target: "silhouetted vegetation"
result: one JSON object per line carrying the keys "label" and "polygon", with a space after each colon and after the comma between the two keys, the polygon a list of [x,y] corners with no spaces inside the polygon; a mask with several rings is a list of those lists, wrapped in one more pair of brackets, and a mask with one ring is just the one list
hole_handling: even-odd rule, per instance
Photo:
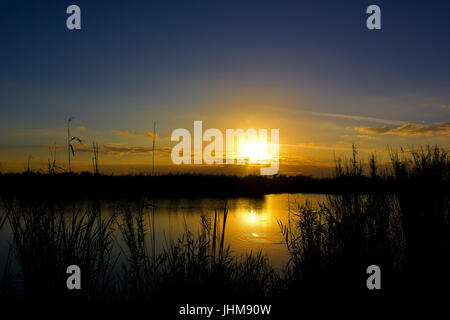
{"label": "silhouetted vegetation", "polygon": [[[238,195],[244,190],[256,190],[302,191],[303,183],[327,183],[344,189],[327,196],[327,200],[314,205],[308,202],[291,205],[290,220],[279,225],[291,258],[284,272],[276,273],[262,253],[249,253],[243,257],[236,257],[225,243],[227,212],[226,206],[213,214],[202,216],[200,233],[194,234],[186,228],[183,237],[167,242],[161,253],[154,250],[154,222],[145,215],[151,215],[152,202],[144,199],[121,201],[111,217],[104,218],[94,200],[84,210],[73,208],[58,209],[53,201],[4,199],[0,227],[8,221],[13,233],[13,251],[19,262],[25,298],[63,300],[68,297],[91,301],[146,301],[154,306],[170,303],[174,305],[195,302],[224,304],[229,301],[264,302],[294,306],[300,301],[306,305],[311,301],[323,303],[348,299],[348,295],[360,298],[377,294],[366,289],[366,267],[373,264],[380,266],[382,271],[382,296],[425,294],[435,297],[440,289],[447,290],[450,283],[450,247],[449,190],[450,157],[446,151],[438,148],[424,148],[412,152],[391,153],[392,165],[391,175],[381,174],[374,157],[370,157],[368,177],[363,174],[363,165],[355,152],[349,161],[336,160],[336,175],[335,179],[317,180],[306,177],[285,177],[263,178],[254,176],[245,178],[214,176],[175,175],[171,176],[100,176],[98,181],[106,181],[116,187],[121,181],[123,191],[135,183],[139,186],[149,183],[163,189],[172,183],[178,191],[191,183],[202,190],[215,186],[215,182],[222,181],[219,190],[233,188],[231,194]],[[58,186],[60,181],[96,181],[97,177],[90,175],[31,175],[3,175],[1,179],[27,179],[33,183],[47,179]],[[65,291],[65,268],[71,264],[78,264],[84,272],[82,290],[78,292]],[[119,243],[121,250],[115,253],[114,243]],[[141,194],[153,194],[150,186]],[[347,192],[358,185],[362,187],[356,192]],[[363,186],[370,188],[377,192],[366,192]],[[382,189],[391,183],[396,187]],[[8,291],[9,297],[14,296],[13,291]],[[184,185],[176,187],[181,180]]]}
{"label": "silhouetted vegetation", "polygon": [[[283,233],[291,258],[287,268],[287,290],[286,299],[292,303],[300,297],[340,295],[350,287],[354,298],[368,295],[364,280],[367,266],[375,264],[383,270],[383,294],[389,297],[385,302],[398,296],[407,297],[417,296],[424,300],[428,298],[439,299],[441,294],[450,284],[450,260],[449,181],[450,157],[446,151],[436,148],[423,148],[409,153],[392,153],[393,178],[403,187],[393,193],[345,194],[328,195],[327,200],[314,207],[308,203],[294,205],[292,216],[286,224],[279,223]],[[356,151],[348,162],[337,161],[337,179],[360,179],[362,175],[362,164],[357,160]],[[372,156],[370,163],[372,179],[378,179],[376,163]]]}
{"label": "silhouetted vegetation", "polygon": [[[77,174],[59,173],[51,174],[29,173],[15,174],[17,173],[0,174],[0,196],[27,199],[36,198],[49,199],[53,198],[62,199],[82,199],[87,198],[96,199],[100,198],[123,199],[158,198],[198,198],[209,197],[218,198],[241,197],[261,197],[267,194],[280,193],[323,193],[327,194],[348,193],[394,193],[406,187],[412,188],[421,181],[409,180],[397,180],[392,177],[344,176],[329,178],[316,178],[301,175],[293,176],[278,175],[273,177],[269,177],[254,175],[243,177],[223,175],[182,174],[150,175],[104,175],[85,172]],[[437,190],[442,190],[443,185],[431,185],[430,187]]]}

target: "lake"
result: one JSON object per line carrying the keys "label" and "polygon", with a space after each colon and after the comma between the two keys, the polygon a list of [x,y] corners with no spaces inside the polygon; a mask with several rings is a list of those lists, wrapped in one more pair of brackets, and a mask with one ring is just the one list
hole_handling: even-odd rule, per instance
{"label": "lake", "polygon": [[[271,265],[280,270],[288,261],[288,255],[286,247],[282,240],[282,236],[277,220],[287,222],[289,213],[288,206],[290,202],[291,208],[290,214],[295,213],[292,209],[296,202],[303,203],[307,200],[316,203],[321,200],[325,200],[326,196],[322,194],[271,194],[259,199],[251,198],[245,198],[227,199],[228,214],[225,233],[225,243],[230,245],[231,251],[237,256],[251,251],[255,252],[262,250],[268,257]],[[224,200],[214,199],[175,199],[155,201],[155,237],[160,246],[164,245],[167,239],[175,239],[183,234],[186,227],[195,233],[200,231],[201,225],[201,215],[206,215],[214,219],[214,208],[221,215],[223,214]]]}
{"label": "lake", "polygon": [[[238,257],[250,251],[257,252],[261,250],[269,259],[270,264],[277,270],[282,270],[288,260],[288,253],[285,245],[282,241],[282,235],[277,221],[287,222],[289,214],[294,214],[295,203],[303,203],[308,200],[314,203],[325,199],[327,195],[319,194],[271,194],[260,198],[232,198],[226,200],[228,211],[227,221],[225,231],[225,244],[230,246],[232,254]],[[148,234],[147,240],[150,249],[152,226],[154,220],[155,251],[159,252],[166,246],[183,235],[186,230],[190,230],[195,235],[201,231],[202,215],[214,222],[214,210],[222,219],[225,200],[219,199],[205,198],[201,199],[160,199],[148,202],[153,206],[144,211],[144,226]],[[13,242],[11,228],[7,222],[0,232],[0,263],[2,268],[8,253],[9,244]],[[98,201],[103,216],[110,216],[121,203],[120,201],[106,200]],[[115,231],[117,252],[124,247],[120,231]],[[57,207],[68,212],[73,209],[74,203],[57,203]],[[76,202],[75,207],[81,210],[88,205],[89,201],[85,200]],[[12,264],[12,272],[17,272],[17,261]],[[290,203],[291,210],[287,209]]]}

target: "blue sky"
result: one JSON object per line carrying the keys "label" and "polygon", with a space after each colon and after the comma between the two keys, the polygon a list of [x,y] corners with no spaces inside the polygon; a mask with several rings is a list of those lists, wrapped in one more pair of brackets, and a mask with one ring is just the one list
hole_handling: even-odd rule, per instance
{"label": "blue sky", "polygon": [[[157,121],[160,135],[167,137],[174,128],[192,126],[193,120],[205,120],[208,127],[281,127],[281,141],[287,145],[314,145],[328,151],[317,157],[317,150],[285,150],[299,156],[298,162],[324,157],[343,145],[355,142],[368,150],[377,150],[387,145],[438,143],[448,147],[448,131],[439,129],[437,134],[421,127],[450,121],[450,40],[449,1],[247,1],[6,1],[0,3],[0,38],[3,46],[0,52],[0,160],[11,162],[14,155],[23,162],[27,154],[36,154],[36,162],[46,162],[45,144],[65,141],[58,133],[69,116],[76,116],[76,125],[85,127],[81,133],[100,142],[134,146],[148,144],[146,139],[135,140],[115,134],[110,130],[143,132],[152,130],[153,121]],[[66,7],[71,4],[79,4],[82,14],[82,31],[68,31],[65,25]],[[365,27],[366,9],[369,4],[379,4],[382,14],[382,30],[370,31]],[[401,125],[401,122],[420,126],[411,135],[396,129],[380,133],[366,128]],[[127,161],[145,163],[144,159],[128,157]],[[371,122],[370,118],[383,119],[388,122]],[[358,137],[365,135],[375,139]]]}

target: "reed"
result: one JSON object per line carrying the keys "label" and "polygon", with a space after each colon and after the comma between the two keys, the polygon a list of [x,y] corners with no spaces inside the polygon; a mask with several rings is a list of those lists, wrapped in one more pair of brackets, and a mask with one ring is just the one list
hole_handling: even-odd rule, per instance
{"label": "reed", "polygon": [[82,292],[80,293],[84,298],[101,297],[108,292],[114,261],[112,253],[112,247],[113,241],[111,225],[115,218],[114,215],[108,219],[102,218],[98,208],[91,206],[84,211],[73,206],[68,216],[66,211],[49,203],[45,204],[35,204],[28,206],[20,205],[10,201],[7,205],[10,213],[9,220],[13,234],[13,248],[21,268],[20,272],[23,279],[25,297],[44,299],[50,298],[59,299],[70,294],[65,287],[66,267],[73,264],[79,265],[83,272]]}
{"label": "reed", "polygon": [[71,124],[74,119],[74,117],[69,117],[68,121],[67,122],[67,140],[68,160],[68,168],[67,172],[70,173],[72,172],[71,163],[71,156],[75,156],[75,150],[73,146],[74,141],[75,142],[82,143],[82,141],[79,137],[73,136],[71,134]]}
{"label": "reed", "polygon": [[[309,291],[314,287],[319,287],[323,290],[352,285],[357,288],[367,266],[374,264],[381,266],[389,284],[393,287],[401,287],[411,274],[434,274],[431,278],[437,277],[447,283],[449,279],[444,270],[450,266],[448,256],[450,235],[448,210],[449,170],[449,155],[444,149],[428,147],[401,153],[391,152],[393,176],[380,176],[374,155],[369,158],[369,174],[372,178],[389,180],[402,186],[395,193],[380,192],[365,194],[356,193],[328,195],[326,200],[315,206],[308,202],[302,204],[294,203],[293,214],[287,223],[278,222],[291,257],[286,272],[290,288],[302,288],[300,293]],[[344,163],[341,159],[336,161],[336,178],[364,180],[363,166],[354,147],[352,158]],[[431,285],[429,279],[418,285]],[[340,279],[346,279],[343,284]]]}
{"label": "reed", "polygon": [[93,159],[92,157],[93,165],[93,171],[94,175],[98,175],[99,173],[99,148],[98,143],[94,142],[92,144]]}
{"label": "reed", "polygon": [[[290,259],[283,273],[276,273],[262,252],[251,252],[239,257],[234,255],[227,241],[228,206],[225,200],[223,208],[212,208],[212,213],[201,216],[201,229],[195,234],[186,227],[183,235],[164,244],[156,243],[155,215],[158,209],[151,200],[121,200],[111,216],[105,217],[98,202],[94,201],[80,207],[72,203],[57,205],[50,201],[27,202],[11,199],[4,201],[0,216],[0,228],[10,227],[13,234],[13,241],[8,262],[4,268],[1,286],[3,295],[12,296],[10,261],[15,258],[20,266],[18,272],[23,280],[25,299],[67,299],[75,297],[88,300],[106,299],[110,300],[149,301],[154,305],[168,301],[179,303],[187,300],[214,301],[238,297],[246,301],[257,299],[272,299],[294,303],[301,297],[315,297],[344,288],[357,292],[367,292],[364,281],[367,266],[377,263],[383,270],[383,289],[388,290],[402,288],[404,293],[415,288],[430,289],[431,284],[446,285],[450,283],[448,274],[450,250],[449,201],[449,156],[445,150],[428,147],[407,152],[391,153],[391,175],[380,169],[375,157],[370,157],[367,175],[373,179],[398,184],[399,188],[393,192],[345,193],[330,195],[316,206],[311,203],[289,203],[289,220],[279,224]],[[336,160],[336,181],[363,181],[367,178],[355,147],[351,160]],[[65,268],[72,264],[78,264],[83,271],[82,293],[68,292],[65,287]],[[408,286],[409,278],[416,279]]]}

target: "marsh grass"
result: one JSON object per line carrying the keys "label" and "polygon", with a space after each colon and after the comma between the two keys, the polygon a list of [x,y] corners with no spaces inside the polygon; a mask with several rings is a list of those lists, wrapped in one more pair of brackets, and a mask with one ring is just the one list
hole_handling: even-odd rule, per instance
{"label": "marsh grass", "polygon": [[1,274],[0,283],[0,297],[3,301],[11,299],[14,295],[13,279],[11,269],[11,260],[12,262],[11,255],[11,245],[8,249],[8,253],[4,263],[3,264],[3,269]]}
{"label": "marsh grass", "polygon": [[[182,236],[165,243],[160,253],[153,250],[155,243],[153,219],[147,219],[147,215],[154,212],[151,201],[122,201],[109,217],[102,216],[100,205],[94,201],[82,206],[68,204],[61,206],[50,203],[26,204],[10,200],[3,203],[13,235],[11,254],[21,268],[11,276],[10,269],[3,271],[2,294],[12,297],[41,301],[70,301],[74,298],[89,301],[105,300],[170,302],[183,301],[188,297],[194,299],[212,299],[216,301],[222,297],[240,297],[244,296],[265,297],[270,293],[270,281],[274,281],[275,273],[262,253],[249,253],[241,257],[234,257],[225,239],[228,210],[225,204],[221,212],[202,216],[200,229],[196,235],[186,227]],[[82,290],[66,290],[66,268],[73,264],[78,265],[82,271]],[[7,287],[12,276],[21,278],[23,294],[8,291]]]}
{"label": "marsh grass", "polygon": [[118,225],[127,250],[122,248],[122,253],[125,255],[127,263],[122,265],[123,269],[123,273],[120,277],[120,294],[122,299],[141,299],[150,297],[150,290],[154,285],[154,278],[156,266],[156,262],[154,257],[150,257],[147,246],[146,239],[149,231],[144,224],[144,211],[146,207],[145,203],[141,201],[137,205],[137,214],[133,212],[132,204],[121,204],[117,210],[117,214],[119,217]]}
{"label": "marsh grass", "polygon": [[[445,150],[429,147],[407,152],[391,152],[391,173],[380,168],[374,156],[369,158],[368,173],[363,170],[364,165],[355,148],[351,160],[336,160],[336,178],[340,181],[361,181],[369,178],[398,184],[400,188],[395,192],[347,193],[328,195],[326,200],[314,205],[310,202],[290,204],[288,222],[278,222],[290,257],[284,272],[276,273],[262,252],[253,252],[237,257],[227,244],[227,227],[228,209],[226,203],[201,217],[201,228],[196,234],[186,227],[181,237],[156,244],[154,215],[157,210],[152,201],[143,200],[121,201],[111,216],[103,216],[100,205],[94,201],[81,208],[71,204],[62,207],[50,202],[25,203],[17,200],[4,200],[0,218],[0,228],[8,223],[13,233],[11,257],[17,260],[21,268],[17,272],[23,281],[25,299],[63,299],[77,297],[88,300],[150,301],[153,306],[162,303],[186,303],[196,301],[223,303],[227,299],[241,299],[246,302],[273,299],[295,305],[299,300],[306,304],[306,297],[323,301],[326,293],[332,293],[338,298],[342,292],[367,293],[365,282],[367,266],[374,264],[381,266],[383,274],[383,288],[389,292],[422,290],[426,292],[449,285],[450,230],[449,221],[449,155]],[[78,264],[83,272],[82,292],[71,292],[65,289],[66,267],[72,264]],[[8,262],[3,273],[2,292],[10,297],[16,293],[7,289],[11,273]]]}
{"label": "marsh grass", "polygon": [[[12,280],[11,271],[10,269],[11,265],[11,245],[8,248],[8,253],[4,261],[0,261],[0,266],[4,267],[1,273],[0,284],[0,298],[4,298],[8,296],[11,296],[11,292],[9,292],[12,288],[11,284]],[[0,210],[0,232],[5,225],[8,219],[9,211],[5,210]]]}
{"label": "marsh grass", "polygon": [[275,273],[269,264],[266,257],[260,252],[255,255],[251,252],[240,259],[233,256],[229,246],[225,245],[226,225],[228,209],[225,201],[221,215],[216,208],[213,216],[204,214],[201,218],[201,228],[198,234],[194,234],[186,227],[182,236],[177,239],[165,242],[163,250],[152,259],[148,248],[154,246],[155,238],[149,233],[154,229],[151,225],[145,224],[145,204],[141,203],[136,210],[130,211],[128,205],[120,209],[121,222],[119,223],[122,236],[127,248],[123,252],[126,257],[127,264],[123,266],[125,272],[120,279],[122,298],[133,300],[157,300],[184,301],[196,298],[216,300],[227,296],[264,297],[269,293],[270,282],[267,280],[275,278]]}
{"label": "marsh grass", "polygon": [[443,288],[449,284],[448,271],[450,267],[450,231],[449,208],[449,193],[450,157],[447,151],[436,147],[428,147],[391,154],[394,176],[404,186],[398,194],[398,203],[402,213],[402,219],[401,223],[405,234],[407,250],[408,266],[410,273],[428,273],[428,277],[418,279],[417,286],[424,287],[429,283],[433,283]]}
{"label": "marsh grass", "polygon": [[[412,151],[399,153],[391,152],[392,176],[380,176],[374,155],[369,158],[370,177],[377,179],[393,179],[402,187],[398,193],[346,194],[328,195],[326,200],[315,206],[308,202],[304,204],[294,204],[292,215],[287,223],[279,222],[290,257],[286,272],[288,280],[288,290],[296,295],[311,292],[318,288],[323,291],[347,287],[365,289],[365,283],[360,280],[365,278],[365,269],[372,264],[379,265],[383,271],[385,288],[431,288],[439,286],[445,287],[449,282],[448,272],[450,251],[449,240],[450,233],[448,212],[449,172],[450,159],[447,152],[443,149],[427,147]],[[336,160],[336,177],[342,179],[365,179],[362,161],[358,159],[355,147],[352,158],[346,161]]]}
{"label": "marsh grass", "polygon": [[68,215],[65,209],[58,208],[50,204],[34,204],[30,206],[18,205],[12,201],[6,204],[10,213],[9,220],[13,234],[13,249],[21,268],[20,274],[22,278],[25,298],[29,297],[42,299],[51,298],[60,299],[67,295],[74,296],[76,292],[67,290],[65,285],[66,269],[69,265],[78,265],[83,270],[82,295],[86,298],[101,297],[109,291],[110,280],[114,263],[112,252],[113,239],[111,225],[115,218],[103,219],[95,205],[91,206],[85,212],[72,206]]}

